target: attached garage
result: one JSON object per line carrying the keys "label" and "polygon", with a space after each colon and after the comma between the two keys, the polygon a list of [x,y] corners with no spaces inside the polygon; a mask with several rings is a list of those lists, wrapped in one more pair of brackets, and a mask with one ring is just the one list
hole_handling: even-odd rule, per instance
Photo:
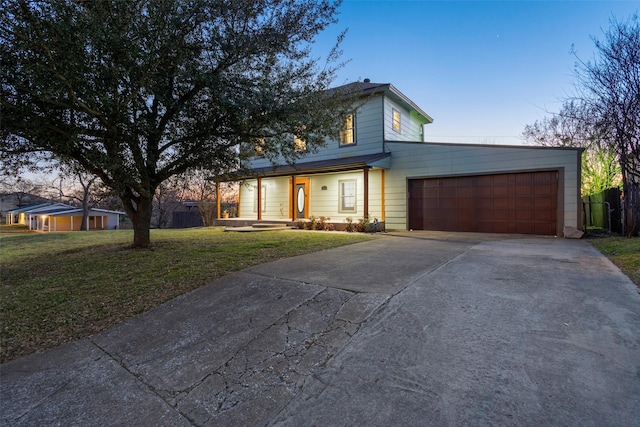
{"label": "attached garage", "polygon": [[560,174],[558,170],[543,171],[413,179],[408,179],[408,220],[410,229],[419,230],[426,230],[555,235],[561,235],[563,220],[561,212],[558,208]]}

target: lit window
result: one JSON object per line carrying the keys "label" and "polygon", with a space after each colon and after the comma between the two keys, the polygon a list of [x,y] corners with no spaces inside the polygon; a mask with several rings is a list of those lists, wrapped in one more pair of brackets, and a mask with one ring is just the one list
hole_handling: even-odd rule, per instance
{"label": "lit window", "polygon": [[263,157],[265,156],[264,147],[265,142],[264,138],[260,138],[256,144],[255,147],[255,156],[258,157]]}
{"label": "lit window", "polygon": [[307,140],[302,137],[306,130],[306,126],[302,125],[295,128],[294,131],[294,150],[297,152],[307,152]]}
{"label": "lit window", "polygon": [[307,147],[306,140],[303,139],[296,136],[294,136],[294,148],[296,152],[305,152],[307,151]]}
{"label": "lit window", "polygon": [[399,111],[394,109],[393,110],[393,119],[392,126],[395,131],[400,132],[401,130],[401,115]]}
{"label": "lit window", "polygon": [[356,212],[356,180],[345,180],[339,182],[340,212]]}
{"label": "lit window", "polygon": [[348,114],[345,118],[342,124],[342,127],[340,135],[340,145],[348,145],[356,143],[355,136],[355,118],[354,114]]}

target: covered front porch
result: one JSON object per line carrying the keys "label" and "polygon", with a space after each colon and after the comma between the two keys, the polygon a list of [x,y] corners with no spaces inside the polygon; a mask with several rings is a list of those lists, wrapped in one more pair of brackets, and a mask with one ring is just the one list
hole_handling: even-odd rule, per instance
{"label": "covered front porch", "polygon": [[303,163],[253,171],[254,175],[246,178],[241,182],[238,194],[238,209],[236,218],[223,218],[218,211],[217,225],[245,227],[263,222],[286,224],[288,226],[299,227],[302,223],[315,220],[330,224],[337,230],[347,229],[348,225],[364,221],[376,224],[377,229],[384,229],[384,191],[385,167],[389,157],[388,153],[381,154]]}

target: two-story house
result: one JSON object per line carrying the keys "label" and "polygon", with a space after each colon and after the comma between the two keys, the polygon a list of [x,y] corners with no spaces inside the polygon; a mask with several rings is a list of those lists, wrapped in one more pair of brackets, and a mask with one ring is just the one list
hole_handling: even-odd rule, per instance
{"label": "two-story house", "polygon": [[372,83],[367,79],[360,86],[364,103],[351,115],[347,117],[339,141],[327,141],[326,146],[298,161],[293,167],[282,160],[276,167],[268,160],[257,155],[250,162],[252,175],[243,181],[239,191],[238,217],[250,221],[296,221],[313,217],[325,217],[340,230],[350,217],[354,222],[366,217],[388,230],[438,230],[561,235],[565,226],[580,228],[581,223],[580,182],[580,149],[544,147],[425,143],[424,127],[433,121],[427,113],[391,84]]}

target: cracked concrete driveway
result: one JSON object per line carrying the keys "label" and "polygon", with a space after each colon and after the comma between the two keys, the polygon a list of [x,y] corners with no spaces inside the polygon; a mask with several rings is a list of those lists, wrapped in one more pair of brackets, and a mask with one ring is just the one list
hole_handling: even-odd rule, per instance
{"label": "cracked concrete driveway", "polygon": [[95,336],[1,365],[2,425],[121,425],[166,426],[311,425],[327,426],[380,425],[640,425],[640,295],[630,280],[585,241],[530,237],[428,232],[387,233],[372,241],[265,264],[232,274]]}

